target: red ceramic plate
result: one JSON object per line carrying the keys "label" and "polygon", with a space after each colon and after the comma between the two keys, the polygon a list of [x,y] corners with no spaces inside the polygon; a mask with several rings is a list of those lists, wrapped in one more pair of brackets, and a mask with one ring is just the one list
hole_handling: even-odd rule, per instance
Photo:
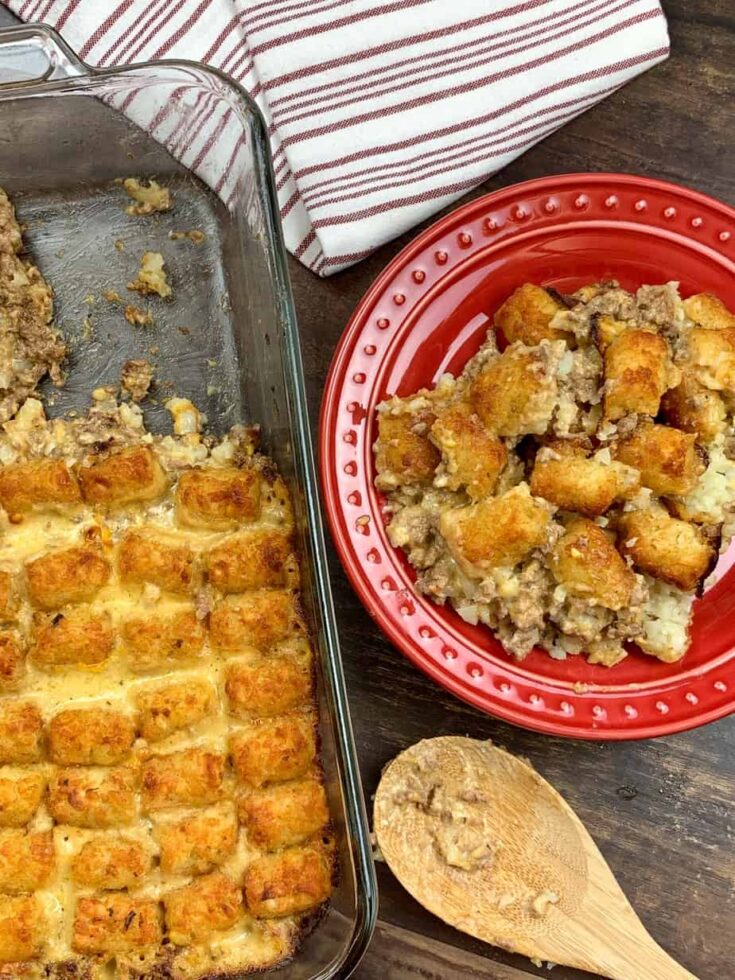
{"label": "red ceramic plate", "polygon": [[343,564],[366,608],[398,648],[441,685],[477,707],[526,728],[588,739],[631,739],[673,733],[719,718],[735,710],[735,572],[729,572],[735,548],[720,560],[717,583],[696,605],[692,647],[681,662],[669,666],[635,651],[614,669],[588,665],[582,656],[558,661],[537,650],[519,663],[506,653],[487,628],[467,625],[451,610],[430,603],[413,590],[414,575],[400,552],[392,548],[384,531],[383,498],[374,488],[375,405],[390,394],[404,395],[435,382],[444,371],[458,372],[480,344],[494,311],[516,286],[528,280],[569,292],[588,282],[615,276],[626,289],[673,279],[680,281],[682,294],[712,290],[735,309],[735,210],[706,196],[669,183],[627,175],[583,174],[551,177],[519,184],[478,199],[434,224],[396,257],[361,301],[336,351],[324,395],[321,424],[321,473],[328,517]]}

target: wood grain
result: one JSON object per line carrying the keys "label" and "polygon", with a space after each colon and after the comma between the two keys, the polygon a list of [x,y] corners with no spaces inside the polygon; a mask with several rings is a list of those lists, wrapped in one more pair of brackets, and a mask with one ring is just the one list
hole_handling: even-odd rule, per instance
{"label": "wood grain", "polygon": [[[648,930],[665,949],[702,980],[731,978],[735,959],[735,850],[732,833],[735,786],[735,718],[689,733],[650,742],[594,744],[556,739],[525,732],[485,716],[441,691],[388,644],[363,610],[332,553],[332,582],[342,639],[342,649],[366,797],[370,800],[382,767],[396,753],[421,738],[439,734],[465,734],[488,739],[524,756],[562,793],[585,822]],[[663,0],[671,32],[672,57],[542,142],[463,200],[515,182],[557,172],[621,170],[674,180],[735,203],[735,113],[735,6],[731,0]],[[382,918],[371,947],[356,976],[363,980],[485,978],[512,980],[541,976],[559,980],[579,980],[590,975],[557,967],[551,972],[462,935],[428,914],[402,890],[383,863],[378,865]],[[387,245],[359,265],[323,282],[292,260],[290,268],[299,320],[314,433],[323,384],[334,347],[358,300],[381,269],[418,230]],[[0,28],[12,20],[0,9]]]}
{"label": "wood grain", "polygon": [[[382,768],[393,755],[421,738],[445,733],[488,737],[529,759],[567,799],[586,824],[647,929],[668,952],[703,980],[718,980],[731,975],[735,952],[735,859],[731,828],[735,783],[735,722],[731,718],[690,733],[642,743],[590,744],[535,735],[491,719],[442,692],[389,645],[362,608],[332,554],[332,582],[365,792],[369,803]],[[672,42],[671,59],[639,78],[525,154],[462,201],[515,182],[556,172],[627,171],[673,180],[735,203],[734,131],[735,127],[735,7],[730,0],[664,0]],[[576,980],[590,975],[558,967],[552,972],[463,936],[427,913],[407,895],[383,864],[378,864],[382,922],[358,977],[506,977],[499,964],[514,968],[511,977],[549,976],[556,980]],[[384,265],[421,229],[416,229],[351,269],[321,283],[293,260],[290,266],[300,326],[314,430],[329,357],[357,302]]]}
{"label": "wood grain", "polygon": [[357,973],[364,980],[409,980],[413,978],[424,980],[474,980],[478,978],[493,980],[528,980],[529,973],[501,963],[494,963],[472,953],[450,947],[432,939],[384,922],[378,922],[374,940]]}

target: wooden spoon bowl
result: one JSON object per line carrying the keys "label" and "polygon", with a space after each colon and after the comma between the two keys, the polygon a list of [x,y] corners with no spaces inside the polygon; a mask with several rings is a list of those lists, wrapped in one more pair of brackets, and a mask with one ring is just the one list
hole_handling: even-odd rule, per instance
{"label": "wooden spoon bowl", "polygon": [[421,741],[396,757],[385,769],[375,797],[374,829],[379,847],[394,875],[418,902],[452,926],[486,942],[529,957],[578,968],[619,980],[696,980],[657,945],[640,922],[587,830],[559,793],[526,762],[487,742],[448,736]]}

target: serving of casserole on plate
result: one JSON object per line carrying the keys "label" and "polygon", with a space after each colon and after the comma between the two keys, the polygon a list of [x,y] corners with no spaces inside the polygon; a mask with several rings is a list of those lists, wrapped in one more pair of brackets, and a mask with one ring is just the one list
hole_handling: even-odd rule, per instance
{"label": "serving of casserole on plate", "polygon": [[359,303],[335,353],[321,405],[321,474],[328,516],[340,557],[362,602],[397,648],[441,685],[474,705],[524,727],[582,738],[639,738],[687,729],[734,711],[735,605],[730,519],[731,381],[711,368],[714,360],[729,364],[734,287],[735,211],[721,202],[671,183],[624,174],[563,174],[508,186],[466,204],[425,230],[392,261]]}
{"label": "serving of casserole on plate", "polygon": [[641,287],[635,295],[613,283],[589,284],[569,296],[528,283],[519,286],[497,311],[485,343],[456,378],[445,374],[434,388],[381,402],[376,445],[376,487],[388,494],[388,536],[418,571],[417,589],[438,603],[450,602],[464,620],[493,627],[507,651],[522,659],[537,645],[558,659],[583,652],[591,663],[613,666],[626,657],[626,641],[667,663],[681,659],[688,648],[692,601],[735,531],[735,472],[732,412],[735,405],[735,318],[713,294],[697,294],[681,302],[676,283]]}
{"label": "serving of casserole on plate", "polygon": [[[313,916],[331,895],[334,864],[329,813],[317,753],[312,650],[299,596],[300,575],[289,492],[272,461],[258,452],[258,429],[236,426],[221,440],[202,435],[200,412],[183,398],[170,401],[175,433],[157,437],[146,431],[140,407],[100,389],[88,413],[47,421],[41,402],[30,396],[14,413],[13,385],[26,395],[26,380],[8,377],[0,449],[0,976],[200,977],[263,969],[293,954],[307,914]],[[17,256],[22,243],[9,201],[1,197],[0,316],[7,339],[46,331],[58,348],[61,343],[51,329],[51,292],[36,268]]]}

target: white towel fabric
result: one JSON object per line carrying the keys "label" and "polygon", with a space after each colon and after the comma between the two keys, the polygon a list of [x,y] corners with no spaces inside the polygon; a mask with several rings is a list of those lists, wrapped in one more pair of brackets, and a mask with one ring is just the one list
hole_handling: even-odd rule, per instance
{"label": "white towel fabric", "polygon": [[[320,275],[328,275],[356,261],[472,188],[551,132],[669,54],[667,25],[658,0],[0,0],[25,21],[42,21],[57,28],[82,59],[96,67],[166,58],[206,61],[237,79],[257,102],[268,122],[286,244],[295,256]],[[204,102],[197,139],[188,147],[178,147],[164,107],[133,116],[228,199],[227,178],[237,146],[220,145],[224,121]]]}

